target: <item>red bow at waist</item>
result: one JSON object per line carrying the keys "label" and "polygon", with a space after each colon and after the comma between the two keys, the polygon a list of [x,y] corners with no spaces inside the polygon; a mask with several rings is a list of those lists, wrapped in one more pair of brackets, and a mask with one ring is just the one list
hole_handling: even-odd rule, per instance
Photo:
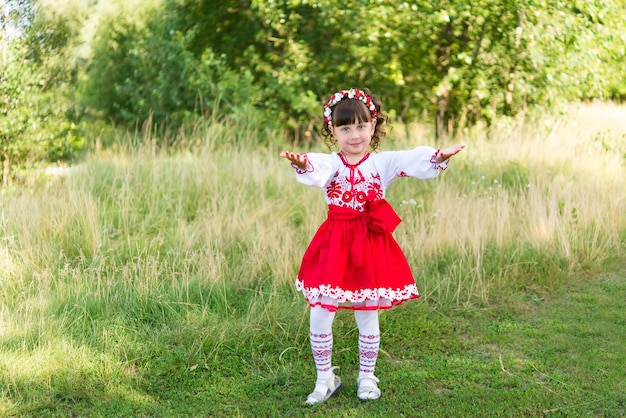
{"label": "red bow at waist", "polygon": [[350,256],[352,261],[355,266],[360,267],[363,265],[363,260],[366,234],[369,231],[375,234],[392,233],[401,222],[400,218],[389,203],[385,199],[367,202],[363,212],[354,209],[342,207],[334,205],[329,205],[328,220],[361,220],[360,226],[355,229],[350,251]]}

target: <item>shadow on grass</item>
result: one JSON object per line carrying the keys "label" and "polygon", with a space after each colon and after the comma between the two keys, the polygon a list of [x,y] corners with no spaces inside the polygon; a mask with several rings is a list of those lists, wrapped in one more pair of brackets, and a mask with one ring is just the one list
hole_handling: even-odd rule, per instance
{"label": "shadow on grass", "polygon": [[354,320],[351,312],[340,312],[336,320],[334,361],[345,386],[325,404],[310,409],[303,404],[314,383],[314,368],[308,344],[306,306],[290,292],[282,300],[282,306],[274,316],[250,318],[246,324],[235,318],[203,316],[202,312],[158,326],[132,327],[120,323],[118,328],[102,325],[94,334],[108,332],[110,338],[87,347],[77,341],[68,345],[89,359],[85,365],[74,365],[70,356],[44,376],[3,379],[2,396],[15,406],[3,410],[4,416],[44,417],[49,416],[349,416],[388,417],[391,410],[395,416],[622,416],[626,406],[626,372],[620,365],[626,364],[626,310],[622,309],[626,294],[625,269],[595,279],[578,280],[539,299],[521,292],[511,295],[507,301],[484,309],[433,309],[427,300],[412,301],[381,315],[382,344],[377,369],[383,396],[379,401],[364,403],[355,398],[358,357]]}

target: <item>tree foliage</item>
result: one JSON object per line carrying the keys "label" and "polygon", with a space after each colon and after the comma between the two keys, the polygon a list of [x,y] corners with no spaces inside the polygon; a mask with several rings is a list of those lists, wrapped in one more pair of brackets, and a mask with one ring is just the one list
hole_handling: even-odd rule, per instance
{"label": "tree foliage", "polygon": [[223,56],[219,56],[210,48],[196,49],[193,43],[197,41],[194,27],[179,30],[165,8],[165,17],[160,10],[153,11],[145,21],[140,23],[117,16],[108,16],[99,29],[94,40],[92,57],[87,73],[85,88],[86,103],[115,121],[128,122],[142,121],[151,118],[157,122],[167,121],[176,125],[199,116],[206,116],[212,112],[216,101],[222,101],[236,114],[243,114],[256,94],[250,70],[246,68],[239,70],[232,69],[226,64]]}
{"label": "tree foliage", "polygon": [[128,21],[118,15],[101,25],[88,77],[90,95],[108,116],[121,120],[145,119],[150,113],[158,120],[200,115],[218,98],[225,101],[224,110],[232,114],[252,106],[295,130],[310,129],[312,121],[318,121],[319,102],[336,89],[354,86],[367,86],[382,98],[392,114],[407,122],[428,114],[441,130],[449,131],[481,121],[489,122],[497,115],[514,115],[530,106],[552,106],[556,101],[606,97],[621,78],[619,63],[624,59],[624,40],[620,33],[625,5],[611,0],[567,2],[495,0],[405,1],[395,0],[361,1],[230,0],[219,2],[183,0],[165,0],[141,21]]}
{"label": "tree foliage", "polygon": [[2,98],[0,138],[3,153],[19,160],[35,154],[64,159],[83,143],[75,127],[85,114],[128,126],[147,121],[175,128],[187,122],[216,115],[233,119],[256,116],[268,127],[288,127],[295,137],[312,132],[321,121],[321,102],[337,89],[366,86],[382,99],[386,109],[396,120],[434,123],[439,133],[454,134],[479,122],[491,123],[497,115],[513,116],[535,107],[547,110],[560,101],[622,98],[626,91],[624,74],[626,6],[625,0],[550,1],[546,0],[434,0],[355,0],[89,0],[1,0],[19,13],[19,36],[7,36],[8,13],[3,13],[2,48],[4,56],[0,85]]}
{"label": "tree foliage", "polygon": [[38,11],[37,4],[24,0],[13,2],[4,1],[2,10],[3,22],[0,36],[2,52],[0,79],[0,158],[3,162],[2,180],[5,185],[10,179],[10,167],[42,160],[55,161],[68,159],[83,146],[85,141],[80,135],[77,126],[78,113],[70,101],[72,86],[75,82],[77,70],[68,47],[73,37],[63,18],[54,14],[48,15]]}

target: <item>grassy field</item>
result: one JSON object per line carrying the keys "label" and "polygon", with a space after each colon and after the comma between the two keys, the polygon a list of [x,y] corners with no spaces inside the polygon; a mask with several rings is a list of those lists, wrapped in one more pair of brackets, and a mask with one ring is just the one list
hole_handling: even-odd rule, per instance
{"label": "grassy field", "polygon": [[[422,298],[381,314],[382,348],[377,370],[384,396],[377,402],[360,403],[355,396],[358,369],[357,332],[351,313],[341,311],[336,318],[334,361],[345,384],[336,397],[319,407],[307,408],[303,402],[313,386],[315,372],[308,340],[308,308],[292,286],[303,251],[326,214],[320,190],[298,185],[289,164],[277,157],[283,146],[270,133],[215,123],[201,127],[180,142],[178,152],[158,152],[147,132],[121,141],[116,147],[94,150],[84,162],[60,176],[29,176],[21,186],[0,190],[0,416],[19,417],[387,416],[465,417],[470,416],[626,416],[626,261],[626,107],[597,104],[574,108],[558,119],[520,125],[501,124],[488,133],[472,132],[462,139],[469,145],[442,176],[430,181],[399,179],[389,188],[387,197],[404,220],[395,234],[414,270]],[[386,150],[434,143],[428,132],[414,128],[392,130],[392,139],[381,145]]]}

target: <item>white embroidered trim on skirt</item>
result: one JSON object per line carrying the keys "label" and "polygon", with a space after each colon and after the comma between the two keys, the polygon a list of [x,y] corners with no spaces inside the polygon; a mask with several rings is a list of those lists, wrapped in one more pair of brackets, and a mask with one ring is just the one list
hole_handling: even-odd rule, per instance
{"label": "white embroidered trim on skirt", "polygon": [[316,300],[324,297],[328,297],[333,299],[340,303],[350,302],[357,303],[374,300],[385,299],[391,301],[404,301],[420,295],[415,284],[406,285],[403,289],[380,288],[372,289],[361,289],[357,291],[352,291],[344,290],[338,287],[333,288],[329,285],[323,285],[316,288],[305,287],[303,282],[297,277],[295,284],[296,290],[301,291],[306,299],[310,301]]}

